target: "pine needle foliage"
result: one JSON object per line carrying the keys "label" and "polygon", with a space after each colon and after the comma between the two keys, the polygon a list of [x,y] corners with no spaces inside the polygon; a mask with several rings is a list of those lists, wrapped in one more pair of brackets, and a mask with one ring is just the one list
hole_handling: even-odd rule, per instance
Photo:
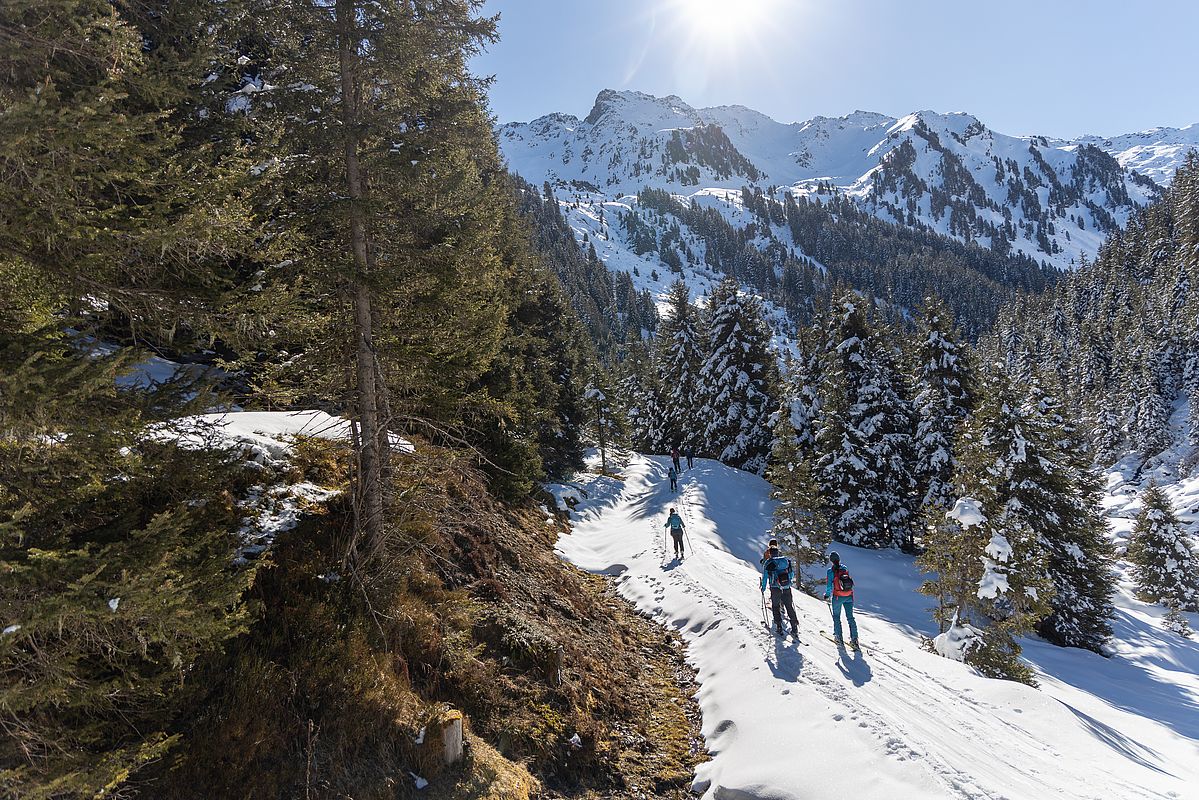
{"label": "pine needle foliage", "polygon": [[170,442],[167,418],[184,409],[179,396],[196,391],[189,385],[161,386],[154,393],[116,386],[134,355],[81,356],[80,344],[52,330],[4,338],[0,350],[0,566],[0,604],[8,630],[0,641],[0,669],[8,678],[1,687],[0,786],[6,795],[35,798],[90,797],[113,793],[142,765],[163,755],[177,740],[172,727],[192,688],[186,681],[193,666],[243,629],[251,613],[243,595],[256,570],[234,565],[243,510],[238,503],[254,478],[231,453],[179,448]]}

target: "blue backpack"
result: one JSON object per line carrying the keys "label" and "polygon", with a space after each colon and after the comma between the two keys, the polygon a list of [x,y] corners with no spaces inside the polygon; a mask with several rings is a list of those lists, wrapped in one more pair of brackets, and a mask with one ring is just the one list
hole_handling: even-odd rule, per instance
{"label": "blue backpack", "polygon": [[765,566],[767,573],[773,580],[773,585],[777,585],[780,588],[791,588],[792,584],[792,580],[793,568],[790,560],[782,556],[777,556],[768,560]]}

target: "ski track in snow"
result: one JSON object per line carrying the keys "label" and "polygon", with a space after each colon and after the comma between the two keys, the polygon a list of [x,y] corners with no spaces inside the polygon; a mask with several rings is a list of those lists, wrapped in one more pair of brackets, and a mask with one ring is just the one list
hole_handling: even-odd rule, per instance
{"label": "ski track in snow", "polygon": [[[715,800],[814,798],[844,795],[865,798],[960,798],[964,800],[1018,800],[1022,798],[1199,798],[1196,741],[1159,726],[1137,726],[1137,736],[1149,730],[1167,740],[1150,747],[1119,731],[1122,716],[1145,722],[1127,709],[1085,706],[1071,685],[1046,677],[1046,691],[979,677],[966,667],[921,650],[914,626],[877,617],[861,603],[856,611],[866,653],[841,652],[818,632],[832,629],[826,604],[796,591],[801,643],[778,638],[763,626],[756,555],[770,535],[768,483],[702,458],[680,478],[680,493],[671,492],[665,475],[668,458],[633,456],[623,486],[614,483],[576,508],[574,531],[560,539],[559,552],[583,568],[614,576],[622,594],[640,609],[682,633],[699,682],[704,734],[712,760],[698,767],[694,789]],[[882,597],[889,578],[868,559],[903,565],[891,555],[837,545],[864,589]],[[688,529],[685,558],[678,562],[669,554],[664,522],[670,506],[677,507]]]}

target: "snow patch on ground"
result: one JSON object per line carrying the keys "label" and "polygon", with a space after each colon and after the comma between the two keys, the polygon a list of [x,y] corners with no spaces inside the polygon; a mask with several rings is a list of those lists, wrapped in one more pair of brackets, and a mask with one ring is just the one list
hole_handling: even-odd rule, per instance
{"label": "snow patch on ground", "polygon": [[[263,466],[277,466],[286,462],[292,451],[292,443],[297,435],[336,440],[350,440],[350,422],[318,410],[280,412],[227,412],[184,417],[158,429],[159,439],[174,441],[183,447],[243,449],[251,460]],[[413,448],[410,442],[393,435],[392,444],[394,449],[403,452],[411,452]]]}
{"label": "snow patch on ground", "polygon": [[[241,452],[247,461],[264,469],[284,468],[292,455],[296,436],[307,436],[332,440],[348,440],[350,436],[350,421],[318,410],[281,412],[227,412],[186,417],[158,427],[153,434],[157,439],[176,443],[180,447],[203,449],[227,449]],[[296,527],[303,516],[336,496],[340,491],[305,482],[290,484],[281,483],[254,487],[240,503],[247,515],[239,532],[244,543],[237,560],[242,563],[261,554],[272,546],[277,536]],[[397,452],[413,452],[413,444],[393,434],[392,445]]]}

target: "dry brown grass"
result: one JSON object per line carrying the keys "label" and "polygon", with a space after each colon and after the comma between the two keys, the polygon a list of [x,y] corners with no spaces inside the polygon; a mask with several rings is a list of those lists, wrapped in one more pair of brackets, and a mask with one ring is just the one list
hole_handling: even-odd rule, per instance
{"label": "dry brown grass", "polygon": [[[455,454],[423,445],[416,456],[399,459],[387,556],[361,584],[347,578],[331,583],[318,577],[338,570],[347,510],[336,505],[281,540],[253,589],[261,610],[252,632],[232,642],[225,655],[191,680],[204,689],[175,758],[157,767],[151,795],[166,798],[490,798],[613,798],[639,794],[683,798],[700,751],[691,677],[678,639],[632,612],[604,579],[575,570],[552,554],[556,533],[533,508],[507,509],[491,500],[478,473]],[[435,747],[417,745],[417,733],[448,706],[465,712],[468,728],[466,758],[455,768],[443,769]],[[303,460],[305,477],[328,485],[342,477],[338,463],[313,443]],[[413,773],[432,781],[418,796],[413,787]]]}

